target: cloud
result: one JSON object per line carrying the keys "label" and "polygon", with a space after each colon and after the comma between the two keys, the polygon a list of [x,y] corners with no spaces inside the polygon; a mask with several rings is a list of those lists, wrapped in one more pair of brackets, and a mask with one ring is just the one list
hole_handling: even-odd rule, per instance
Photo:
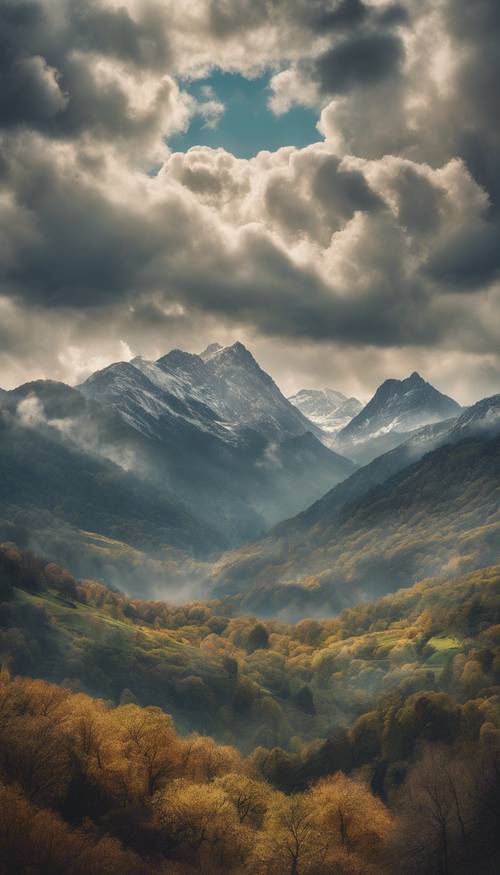
{"label": "cloud", "polygon": [[41,424],[46,422],[43,406],[38,398],[34,395],[30,395],[20,401],[16,409],[17,416],[21,424],[25,426],[36,427]]}
{"label": "cloud", "polygon": [[402,44],[398,37],[388,34],[367,34],[344,40],[327,51],[315,61],[313,74],[319,81],[319,87],[322,94],[332,95],[341,94],[355,87],[366,87],[384,80],[397,73],[402,64],[404,56]]}
{"label": "cloud", "polygon": [[[319,344],[331,351],[345,349],[361,368],[366,350],[381,366],[432,351],[441,360],[462,353],[489,385],[498,371],[500,232],[500,127],[495,110],[500,16],[494,0],[480,0],[473,8],[463,0],[407,0],[401,4],[344,0],[257,0],[196,0],[186,11],[174,2],[91,0],[0,0],[0,314],[1,361],[11,381],[41,371],[76,380],[87,362],[122,356],[120,341],[145,354],[162,353],[171,341],[197,348],[197,333],[209,341],[239,331],[258,343],[271,336],[280,349]],[[248,75],[266,69],[272,73],[269,108],[280,115],[297,103],[318,108],[318,142],[302,149],[287,147],[243,161],[224,151],[198,147],[184,154],[170,154],[167,138],[197,114],[214,126],[225,108],[206,88],[195,101],[183,84],[215,67]]]}
{"label": "cloud", "polygon": [[[326,144],[262,154],[248,161],[235,159],[220,150],[198,149],[169,158],[156,178],[137,173],[121,178],[122,163],[70,146],[56,146],[35,136],[4,143],[5,180],[10,184],[10,219],[2,235],[6,259],[1,283],[27,305],[58,311],[70,310],[97,313],[100,308],[126,309],[138,315],[146,305],[202,313],[251,325],[269,334],[378,345],[439,343],[453,336],[462,311],[454,300],[446,304],[449,286],[438,287],[440,263],[452,270],[455,235],[488,234],[487,212],[488,200],[460,162],[455,161],[436,171],[404,159],[390,158],[374,162],[336,157]],[[432,235],[422,219],[422,208],[430,211],[433,223]],[[32,168],[28,178],[22,171],[28,164]]]}

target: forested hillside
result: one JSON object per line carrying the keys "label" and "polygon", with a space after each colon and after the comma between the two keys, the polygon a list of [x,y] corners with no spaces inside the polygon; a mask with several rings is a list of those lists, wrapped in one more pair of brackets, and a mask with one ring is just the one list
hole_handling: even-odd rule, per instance
{"label": "forested hillside", "polygon": [[[358,605],[331,621],[304,620],[295,626],[234,615],[228,603],[177,605],[132,600],[91,581],[77,581],[65,570],[4,544],[0,552],[0,651],[3,670],[0,681],[0,847],[1,873],[145,873],[225,873],[378,875],[462,873],[495,872],[499,862],[496,825],[500,755],[500,567],[486,568],[457,579],[428,580],[372,604]],[[14,679],[20,673],[59,682],[50,686],[45,680]]]}
{"label": "forested hillside", "polygon": [[[237,596],[241,608],[264,615],[281,614],[294,619],[313,613],[333,613],[360,600],[377,597],[429,575],[456,573],[497,562],[500,531],[500,435],[469,438],[440,447],[360,496],[336,506],[334,491],[310,510],[277,527],[266,537],[223,556],[214,571],[214,594]],[[340,494],[349,490],[348,482],[339,486]]]}

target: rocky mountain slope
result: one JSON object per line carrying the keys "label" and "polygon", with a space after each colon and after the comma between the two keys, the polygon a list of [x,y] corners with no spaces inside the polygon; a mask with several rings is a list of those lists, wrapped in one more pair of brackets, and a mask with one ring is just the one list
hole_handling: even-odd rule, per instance
{"label": "rocky mountain slope", "polygon": [[370,401],[336,436],[335,447],[361,463],[365,463],[407,439],[411,432],[426,425],[458,416],[462,409],[458,403],[440,392],[422,378],[416,371],[404,380],[388,379],[381,384]]}

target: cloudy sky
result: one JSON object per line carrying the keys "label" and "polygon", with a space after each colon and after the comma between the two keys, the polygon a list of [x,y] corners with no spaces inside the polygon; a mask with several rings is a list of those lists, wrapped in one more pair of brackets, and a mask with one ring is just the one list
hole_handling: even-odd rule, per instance
{"label": "cloudy sky", "polygon": [[76,382],[98,367],[139,353],[154,358],[176,345],[197,352],[209,342],[243,340],[286,391],[326,384],[366,398],[383,378],[417,370],[463,402],[500,391],[500,2],[494,0],[187,0],[0,0],[0,386],[7,388],[40,376]]}

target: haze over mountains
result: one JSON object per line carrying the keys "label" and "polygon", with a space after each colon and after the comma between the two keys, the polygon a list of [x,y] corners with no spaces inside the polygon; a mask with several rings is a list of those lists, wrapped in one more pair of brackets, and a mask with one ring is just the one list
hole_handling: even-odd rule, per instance
{"label": "haze over mountains", "polygon": [[414,372],[407,378],[403,380],[388,379],[381,384],[370,401],[338,434],[335,443],[338,448],[343,447],[350,456],[364,463],[402,441],[404,436],[425,425],[455,417],[462,411],[460,405],[452,399],[441,393],[423,379],[418,373]]}
{"label": "haze over mountains", "polygon": [[[418,567],[438,574],[453,553],[451,540],[440,550],[432,549],[429,525],[475,532],[487,521],[496,534],[496,467],[487,468],[500,422],[500,396],[485,399],[465,411],[415,373],[403,380],[385,380],[365,407],[336,389],[304,390],[287,399],[242,343],[224,347],[214,343],[199,355],[175,349],[153,362],[140,357],[99,370],[78,387],[41,380],[1,394],[0,423],[1,472],[0,537],[45,550],[83,573],[99,576],[111,583],[125,580],[129,590],[174,596],[187,578],[196,583],[197,591],[238,598],[245,607],[264,614],[287,611],[295,617],[316,609],[331,612],[370,593],[387,591],[416,578]],[[464,461],[477,487],[466,515],[457,489],[464,480]],[[148,581],[134,579],[136,568],[146,566]],[[441,480],[449,491],[445,503],[436,489]],[[473,564],[484,549],[476,544],[472,550]]]}
{"label": "haze over mountains", "polygon": [[357,601],[387,593],[431,574],[464,570],[488,564],[497,555],[500,536],[500,394],[473,405],[458,418],[422,428],[405,443],[371,462],[324,496],[308,510],[272,530],[267,537],[227,555],[214,568],[214,593],[239,595],[243,609],[266,614],[281,613],[290,619],[328,609],[334,612]]}
{"label": "haze over mountains", "polygon": [[327,389],[308,389],[302,390],[289,398],[290,402],[296,406],[306,417],[321,429],[324,439],[334,435],[350,422],[353,417],[362,410],[363,405],[354,397],[348,398],[338,390],[326,388]]}
{"label": "haze over mountains", "polygon": [[[266,531],[272,524],[300,510],[355,470],[355,463],[330,450],[319,439],[322,432],[296,409],[240,342],[227,347],[212,346],[199,357],[176,349],[154,363],[138,357],[131,362],[119,362],[92,375],[77,389],[49,381],[37,381],[2,395],[3,468],[1,536],[60,550],[60,531],[72,527],[62,541],[75,541],[72,557],[81,549],[82,557],[89,554],[87,531],[165,559],[165,549],[180,549],[204,558]],[[135,499],[138,495],[155,513],[145,513],[142,523]],[[108,560],[109,546],[100,545]]]}

